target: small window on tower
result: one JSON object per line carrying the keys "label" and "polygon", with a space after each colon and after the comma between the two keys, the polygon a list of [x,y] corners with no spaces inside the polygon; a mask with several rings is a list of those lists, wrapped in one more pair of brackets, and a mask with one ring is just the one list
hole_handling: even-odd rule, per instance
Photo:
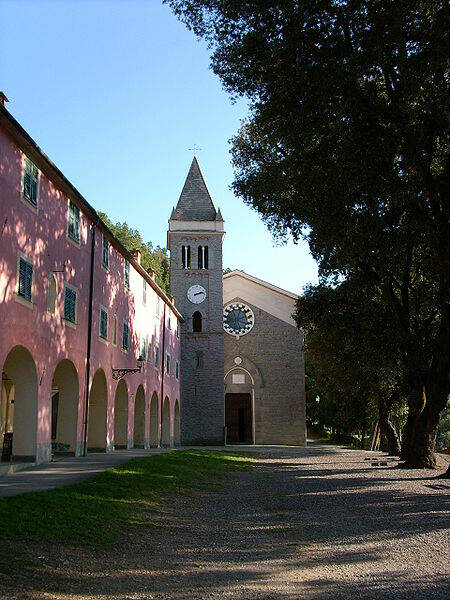
{"label": "small window on tower", "polygon": [[201,269],[208,269],[208,247],[206,246],[199,246],[198,249],[198,268]]}
{"label": "small window on tower", "polygon": [[191,265],[190,246],[184,246],[184,244],[181,248],[182,252],[182,268],[185,269],[191,269]]}
{"label": "small window on tower", "polygon": [[202,317],[201,312],[197,311],[193,313],[192,321],[193,323],[193,332],[201,332],[202,330]]}

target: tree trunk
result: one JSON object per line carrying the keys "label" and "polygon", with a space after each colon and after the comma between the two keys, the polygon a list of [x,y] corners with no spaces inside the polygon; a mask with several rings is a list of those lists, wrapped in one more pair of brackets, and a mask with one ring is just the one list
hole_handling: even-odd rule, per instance
{"label": "tree trunk", "polygon": [[442,382],[440,387],[435,380],[429,390],[427,395],[424,390],[423,394],[424,398],[422,410],[414,414],[408,434],[408,441],[406,445],[402,450],[402,457],[405,461],[405,467],[412,468],[428,468],[432,469],[436,468],[436,459],[434,453],[436,438],[438,424],[447,401],[447,382]]}
{"label": "tree trunk", "polygon": [[399,437],[397,431],[389,417],[389,413],[393,403],[397,396],[395,392],[389,399],[379,398],[378,405],[380,436],[380,448],[392,456],[400,456],[400,446]]}

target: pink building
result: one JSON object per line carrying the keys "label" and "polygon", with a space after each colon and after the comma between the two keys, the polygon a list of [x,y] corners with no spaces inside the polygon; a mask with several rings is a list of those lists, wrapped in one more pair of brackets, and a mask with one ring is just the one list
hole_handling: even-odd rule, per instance
{"label": "pink building", "polygon": [[[111,451],[115,448],[144,447],[178,444],[180,439],[179,323],[182,318],[172,302],[140,264],[140,257],[130,255],[99,218],[96,212],[42,151],[4,107],[0,104],[0,365],[2,374],[1,393],[1,430],[4,460],[45,462],[51,460],[52,453],[73,453],[81,455],[90,450]],[[119,369],[135,369],[125,373]]]}

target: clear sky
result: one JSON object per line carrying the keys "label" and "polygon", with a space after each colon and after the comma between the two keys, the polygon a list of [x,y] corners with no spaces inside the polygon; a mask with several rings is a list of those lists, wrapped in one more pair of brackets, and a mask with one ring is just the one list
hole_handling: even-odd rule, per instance
{"label": "clear sky", "polygon": [[194,143],[201,147],[198,158],[216,206],[220,206],[225,221],[224,266],[242,270],[299,294],[304,284],[317,281],[317,269],[305,244],[276,246],[259,216],[229,190],[233,177],[228,142],[246,113],[246,104],[242,101],[233,105],[209,67],[209,51],[176,18],[168,7],[155,0],[32,0],[0,0],[0,89],[9,97],[8,109],[77,188],[96,209],[103,211],[114,221],[120,220],[139,230],[146,241],[166,246],[167,221],[181,191],[193,154],[189,149]]}

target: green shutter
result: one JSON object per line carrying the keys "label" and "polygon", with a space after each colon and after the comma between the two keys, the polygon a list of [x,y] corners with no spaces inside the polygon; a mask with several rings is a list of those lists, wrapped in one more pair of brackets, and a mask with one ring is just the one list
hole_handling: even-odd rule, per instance
{"label": "green shutter", "polygon": [[76,323],[76,292],[68,288],[65,289],[64,310],[64,319],[72,323]]}
{"label": "green shutter", "polygon": [[32,285],[32,280],[33,268],[32,264],[21,258],[19,260],[19,275],[18,290],[18,294],[28,301],[31,301]]}

